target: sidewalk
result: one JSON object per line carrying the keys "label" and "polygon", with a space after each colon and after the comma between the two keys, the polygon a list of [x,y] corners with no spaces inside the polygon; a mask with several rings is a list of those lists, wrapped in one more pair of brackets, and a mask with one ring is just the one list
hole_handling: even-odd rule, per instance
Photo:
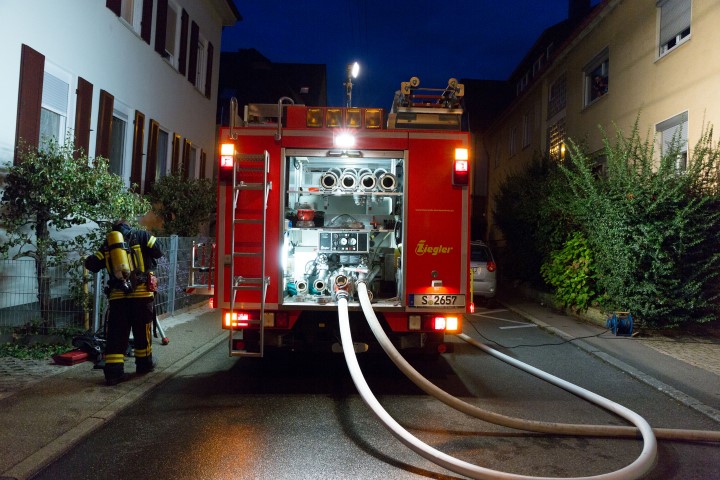
{"label": "sidewalk", "polygon": [[519,295],[509,295],[501,301],[509,309],[593,355],[634,377],[667,394],[678,401],[702,413],[720,424],[720,339],[689,336],[669,337],[658,336],[650,337],[637,336],[633,337],[615,336],[610,333],[602,334],[608,329],[598,317],[581,319],[567,315],[546,306],[535,300]]}
{"label": "sidewalk", "polygon": [[[59,457],[86,436],[102,426],[120,412],[149,391],[170,377],[220,342],[227,339],[227,334],[221,330],[217,311],[203,306],[160,320],[170,341],[168,345],[161,345],[157,338],[153,343],[153,351],[160,361],[155,371],[143,376],[133,376],[130,380],[113,387],[106,387],[102,370],[94,369],[92,362],[85,362],[72,366],[59,366],[47,361],[24,361],[8,358],[0,358],[0,446],[0,479],[26,479]],[[126,367],[126,371],[135,372],[132,360]]]}
{"label": "sidewalk", "polygon": [[[171,341],[164,347],[156,340],[153,349],[160,362],[156,371],[112,387],[105,386],[102,371],[93,369],[91,361],[69,367],[52,365],[47,362],[28,362],[0,357],[0,445],[0,480],[28,478],[43,467],[61,456],[83,438],[102,426],[125,408],[219,343],[227,339],[227,334],[220,329],[217,311],[203,306],[160,321]],[[671,341],[630,337],[594,337],[606,329],[598,325],[562,314],[524,297],[516,296],[502,299],[505,307],[517,312],[529,320],[594,355],[664,392],[718,422],[720,427],[720,343],[715,339],[685,338]],[[134,371],[131,363],[127,371]]]}

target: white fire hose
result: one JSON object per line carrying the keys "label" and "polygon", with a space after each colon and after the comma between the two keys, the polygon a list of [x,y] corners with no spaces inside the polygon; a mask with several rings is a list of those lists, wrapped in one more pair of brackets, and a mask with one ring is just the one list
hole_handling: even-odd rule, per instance
{"label": "white fire hose", "polygon": [[[503,480],[524,480],[549,479],[558,477],[538,477],[513,474],[489,469],[471,464],[443,453],[417,439],[400,425],[387,413],[374,396],[362,375],[353,347],[349,324],[349,318],[346,292],[338,292],[338,304],[341,338],[346,361],[356,387],[366,403],[386,427],[404,444],[423,457],[450,470],[476,479]],[[518,361],[507,357],[516,366],[532,373],[542,379],[559,386],[580,397],[588,400],[626,419],[637,427],[644,441],[643,449],[637,459],[629,465],[613,472],[589,477],[573,477],[577,480],[584,479],[609,480],[623,480],[639,478],[651,470],[655,463],[657,452],[656,438],[649,424],[639,415],[620,405],[605,398]],[[428,382],[402,358],[385,334],[371,306],[368,296],[367,288],[364,282],[359,282],[357,286],[361,305],[371,328],[383,348],[397,366],[414,382],[419,386],[425,382],[449,397],[449,395]],[[534,422],[549,426],[555,424],[540,422]],[[465,407],[457,409],[464,411]]]}

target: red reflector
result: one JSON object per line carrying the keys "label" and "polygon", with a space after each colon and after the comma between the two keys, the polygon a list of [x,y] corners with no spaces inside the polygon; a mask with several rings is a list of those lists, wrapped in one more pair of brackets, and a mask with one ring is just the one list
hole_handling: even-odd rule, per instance
{"label": "red reflector", "polygon": [[491,261],[488,261],[486,267],[488,271],[489,272],[493,272],[496,270],[496,266],[495,262]]}
{"label": "red reflector", "polygon": [[442,343],[438,345],[437,349],[438,353],[445,353],[447,350],[447,345],[443,343]]}
{"label": "red reflector", "polygon": [[446,321],[445,317],[434,317],[433,320],[433,329],[436,330],[445,330],[446,325]]}
{"label": "red reflector", "polygon": [[232,168],[233,166],[233,156],[228,155],[224,155],[220,157],[220,167],[223,168]]}
{"label": "red reflector", "polygon": [[210,298],[208,302],[209,309],[210,308],[214,308],[214,298]]}
{"label": "red reflector", "polygon": [[453,185],[462,186],[468,185],[469,175],[468,167],[469,167],[467,160],[455,160],[454,165],[452,180]]}
{"label": "red reflector", "polygon": [[456,160],[455,163],[455,172],[458,173],[466,173],[468,170],[468,161],[464,160]]}

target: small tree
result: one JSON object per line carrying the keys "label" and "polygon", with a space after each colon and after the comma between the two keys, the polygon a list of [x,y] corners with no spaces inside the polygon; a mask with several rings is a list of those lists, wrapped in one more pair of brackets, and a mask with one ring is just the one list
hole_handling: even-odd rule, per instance
{"label": "small tree", "polygon": [[215,208],[216,190],[214,183],[206,179],[185,179],[181,172],[177,172],[161,178],[154,185],[152,191],[148,197],[153,205],[153,211],[163,222],[161,232],[165,234],[176,234],[180,236],[194,236],[199,233],[201,225],[209,221]]}
{"label": "small tree", "polygon": [[[82,152],[75,152],[71,135],[63,145],[52,139],[39,149],[20,144],[17,164],[9,165],[0,206],[0,219],[6,231],[7,238],[0,246],[0,254],[16,259],[26,257],[35,261],[41,317],[44,328],[53,326],[49,317],[51,295],[49,267],[80,261],[95,248],[114,219],[124,218],[132,222],[149,210],[149,203],[126,188],[122,178],[109,172],[108,160],[100,157],[91,160]],[[84,225],[91,222],[101,225],[101,229],[91,227],[71,238],[63,238],[66,230]],[[72,233],[80,232],[79,228]]]}

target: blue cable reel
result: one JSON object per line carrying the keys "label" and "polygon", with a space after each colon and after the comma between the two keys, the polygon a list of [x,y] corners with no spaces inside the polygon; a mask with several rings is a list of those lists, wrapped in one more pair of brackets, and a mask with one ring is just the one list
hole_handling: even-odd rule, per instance
{"label": "blue cable reel", "polygon": [[606,327],[612,331],[616,336],[632,336],[633,322],[632,315],[628,312],[614,312],[612,316],[607,320]]}

